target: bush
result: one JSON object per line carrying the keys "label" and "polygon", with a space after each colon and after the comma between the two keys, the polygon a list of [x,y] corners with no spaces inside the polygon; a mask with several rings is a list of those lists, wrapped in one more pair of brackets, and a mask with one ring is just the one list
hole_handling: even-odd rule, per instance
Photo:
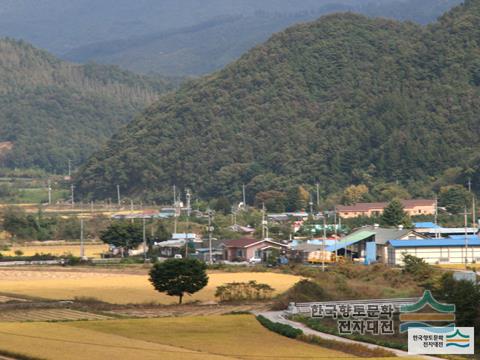
{"label": "bush", "polygon": [[405,273],[411,274],[415,280],[420,282],[428,280],[431,276],[433,272],[433,268],[422,259],[405,253],[403,255],[404,268],[403,271]]}
{"label": "bush", "polygon": [[270,298],[274,290],[272,287],[267,284],[258,283],[255,281],[249,281],[248,283],[244,282],[234,282],[223,285],[217,287],[215,295],[216,297],[220,298],[220,301],[230,301],[253,300],[261,300],[265,299]]}
{"label": "bush", "polygon": [[441,278],[439,283],[434,288],[432,292],[436,299],[452,304],[456,304],[456,325],[458,326],[475,327],[476,335],[480,337],[480,286],[466,280],[456,281],[453,277],[453,273],[445,273]]}
{"label": "bush", "polygon": [[257,319],[263,326],[272,331],[284,336],[295,339],[302,335],[303,335],[303,331],[299,329],[296,329],[289,325],[277,323],[270,320],[261,315],[257,315]]}

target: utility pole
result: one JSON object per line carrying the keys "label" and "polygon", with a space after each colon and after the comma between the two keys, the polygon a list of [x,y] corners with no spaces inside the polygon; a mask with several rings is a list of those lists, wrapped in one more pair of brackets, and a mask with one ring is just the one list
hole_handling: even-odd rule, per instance
{"label": "utility pole", "polygon": [[265,205],[263,202],[262,207],[262,240],[265,239],[265,228],[267,223],[265,219]]}
{"label": "utility pole", "polygon": [[326,271],[325,270],[325,251],[326,233],[326,217],[327,215],[325,211],[323,214],[323,229],[322,248],[322,272]]}
{"label": "utility pole", "polygon": [[120,189],[120,185],[118,184],[116,185],[117,189],[117,198],[118,206],[120,209],[121,203]]}
{"label": "utility pole", "polygon": [[317,208],[317,212],[320,212],[320,206],[319,189],[319,184],[317,181],[316,186],[316,192]]}
{"label": "utility pole", "polygon": [[52,193],[51,182],[49,178],[48,181],[48,204],[51,205],[52,201]]}
{"label": "utility pole", "polygon": [[[438,224],[438,200],[436,195],[435,197],[435,212],[434,221],[435,225],[439,225]],[[439,235],[437,226],[435,228],[435,238],[439,238]]]}
{"label": "utility pole", "polygon": [[212,219],[212,213],[210,209],[207,209],[208,217],[208,231],[209,249],[209,263],[212,264],[213,264],[212,245],[212,234],[213,228],[211,223]]}
{"label": "utility pole", "polygon": [[336,206],[334,208],[334,226],[335,244],[335,260],[337,263],[338,259],[338,252],[337,248],[338,236],[337,217]]}
{"label": "utility pole", "polygon": [[467,208],[465,205],[464,218],[465,236],[465,266],[468,267],[468,235],[467,226],[468,222],[467,217]]}
{"label": "utility pole", "polygon": [[313,203],[311,193],[310,195],[310,199],[309,203],[310,209],[310,214],[312,217],[313,219]]}
{"label": "utility pole", "polygon": [[467,183],[468,185],[468,191],[471,192],[471,179],[469,178]]}
{"label": "utility pole", "polygon": [[84,222],[83,218],[81,219],[80,220],[80,258],[83,259],[85,258],[84,239]]}
{"label": "utility pole", "polygon": [[189,190],[187,189],[186,193],[187,209],[187,217],[190,217],[191,213],[191,194]]}
{"label": "utility pole", "polygon": [[93,215],[94,211],[94,203],[92,200],[90,203],[91,212]]}
{"label": "utility pole", "polygon": [[146,262],[147,258],[147,249],[146,232],[146,221],[145,216],[143,216],[142,220],[143,230],[143,248],[144,258],[144,262]]}
{"label": "utility pole", "polygon": [[189,258],[188,257],[188,253],[189,239],[188,239],[190,227],[190,201],[191,195],[189,190],[187,188],[186,192],[187,208],[187,227],[185,237],[186,235],[185,250],[185,259]]}
{"label": "utility pole", "polygon": [[68,176],[70,180],[71,177],[71,161],[72,160],[68,159]]}
{"label": "utility pole", "polygon": [[245,210],[246,208],[246,197],[245,184],[243,184],[242,186],[243,202],[243,206]]}
{"label": "utility pole", "polygon": [[472,194],[472,220],[473,228],[477,228],[476,219],[476,209],[475,194]]}
{"label": "utility pole", "polygon": [[71,206],[73,210],[75,204],[74,199],[74,189],[75,187],[72,183],[71,188]]}
{"label": "utility pole", "polygon": [[176,185],[173,185],[173,197],[174,203],[173,201],[174,213],[174,234],[178,233],[177,232],[177,207],[176,190]]}

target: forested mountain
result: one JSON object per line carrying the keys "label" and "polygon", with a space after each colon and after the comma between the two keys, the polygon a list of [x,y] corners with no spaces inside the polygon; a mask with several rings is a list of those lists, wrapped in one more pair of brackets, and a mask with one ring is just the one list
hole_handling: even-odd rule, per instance
{"label": "forested mountain", "polygon": [[0,35],[22,38],[67,60],[82,63],[90,61],[107,64],[117,64],[123,68],[143,73],[156,72],[169,76],[200,75],[220,69],[254,46],[267,40],[272,34],[296,23],[314,20],[324,14],[342,11],[351,11],[373,16],[381,16],[404,20],[410,20],[424,24],[432,21],[462,0],[353,0],[202,0],[77,0],[73,1],[53,0],[0,0]]}
{"label": "forested mountain", "polygon": [[77,190],[85,197],[105,198],[114,196],[115,188],[110,184],[120,184],[125,194],[168,200],[171,186],[188,187],[201,196],[232,196],[246,183],[249,191],[282,190],[292,184],[320,182],[324,191],[334,191],[368,176],[387,181],[420,181],[453,166],[467,166],[479,149],[480,121],[480,0],[470,0],[445,15],[437,22],[427,27],[381,19],[372,19],[352,14],[339,14],[322,17],[318,21],[293,27],[272,37],[266,44],[257,47],[220,72],[184,85],[177,91],[164,97],[112,138],[107,147],[93,156],[76,177]]}
{"label": "forested mountain", "polygon": [[172,84],[168,81],[143,77],[111,66],[89,64],[82,66],[70,64],[59,60],[53,56],[30,45],[10,39],[0,39],[0,166],[15,167],[37,167],[50,171],[65,171],[69,158],[74,165],[79,164],[87,158],[121,126],[131,120],[134,114],[158,98],[160,93],[171,88]]}
{"label": "forested mountain", "polygon": [[124,68],[142,73],[155,72],[162,74],[189,75],[201,75],[220,69],[240,56],[254,46],[265,41],[274,33],[282,30],[293,24],[313,20],[324,14],[342,11],[353,11],[365,14],[411,20],[423,23],[433,21],[441,14],[455,4],[461,3],[459,0],[425,0],[421,2],[414,0],[397,0],[393,1],[358,3],[345,1],[328,4],[307,12],[283,13],[258,12],[251,15],[236,15],[220,17],[189,27],[127,39],[96,43],[74,49],[63,55],[67,59],[78,62],[92,61],[108,64],[116,64]]}

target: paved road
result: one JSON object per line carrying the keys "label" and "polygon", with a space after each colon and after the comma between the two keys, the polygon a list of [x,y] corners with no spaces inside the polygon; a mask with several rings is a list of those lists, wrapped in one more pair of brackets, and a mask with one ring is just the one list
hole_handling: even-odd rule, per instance
{"label": "paved road", "polygon": [[307,335],[312,335],[320,337],[324,339],[337,341],[346,343],[355,344],[360,344],[366,347],[373,349],[381,349],[390,351],[394,353],[399,357],[409,357],[422,358],[432,360],[445,360],[440,358],[430,356],[410,355],[406,352],[401,350],[388,348],[372,344],[357,341],[325,333],[320,332],[309,328],[303,324],[289,320],[285,317],[285,313],[282,311],[270,311],[268,312],[262,312],[257,315],[261,315],[274,322],[285,324],[289,325],[293,327],[301,330]]}

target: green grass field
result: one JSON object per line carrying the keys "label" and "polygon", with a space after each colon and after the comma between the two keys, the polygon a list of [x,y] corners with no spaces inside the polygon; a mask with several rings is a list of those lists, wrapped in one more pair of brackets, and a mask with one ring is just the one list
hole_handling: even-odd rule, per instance
{"label": "green grass field", "polygon": [[[21,204],[31,204],[48,203],[48,193],[47,189],[43,188],[26,188],[22,189],[19,189],[18,195],[10,202]],[[52,189],[52,204],[59,200],[68,198],[68,191],[64,190],[58,190]]]}

